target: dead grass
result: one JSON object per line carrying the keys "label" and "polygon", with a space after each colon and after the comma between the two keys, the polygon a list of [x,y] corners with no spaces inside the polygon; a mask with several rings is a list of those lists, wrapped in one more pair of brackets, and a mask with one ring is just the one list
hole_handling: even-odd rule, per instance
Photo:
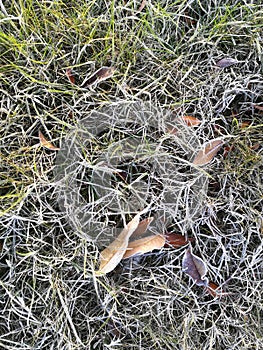
{"label": "dead grass", "polygon": [[[142,12],[138,13],[140,1],[46,1],[11,1],[1,5],[0,24],[0,87],[2,96],[0,110],[0,239],[1,254],[0,261],[0,349],[214,349],[218,350],[263,349],[262,316],[262,263],[263,259],[262,228],[262,131],[262,112],[253,106],[262,104],[262,19],[262,5],[251,1],[149,1]],[[180,149],[173,138],[165,133],[162,114],[158,114],[153,125],[148,114],[139,113],[135,123],[118,124],[118,113],[102,122],[109,127],[100,137],[87,142],[81,155],[83,162],[72,167],[80,188],[76,191],[87,199],[79,208],[89,214],[87,222],[94,220],[105,238],[108,228],[121,227],[134,213],[109,209],[108,197],[90,189],[90,174],[96,163],[123,138],[128,137],[158,145],[158,152],[152,152],[151,146],[137,163],[128,161],[118,165],[122,171],[134,171],[131,183],[147,172],[145,190],[154,189],[149,195],[152,214],[167,213],[170,228],[196,238],[194,252],[207,263],[210,278],[228,293],[227,297],[213,298],[192,283],[182,272],[181,263],[185,248],[174,250],[169,249],[126,260],[105,277],[94,278],[94,270],[101,242],[90,241],[83,221],[73,218],[73,225],[58,199],[61,184],[54,175],[57,170],[57,153],[39,147],[38,129],[57,146],[65,147],[65,139],[92,111],[121,105],[124,101],[147,104],[161,111],[170,111],[179,116],[193,115],[203,122],[191,131],[196,148],[210,139],[223,135],[227,145],[234,147],[226,156],[222,150],[200,176],[204,176],[208,187],[193,220],[186,220],[185,211],[192,194],[185,187],[170,205],[164,205],[162,195],[168,187],[177,191],[184,181],[190,181],[192,175],[185,162],[187,145]],[[114,77],[90,89],[79,88],[85,77],[102,66],[116,66]],[[224,57],[236,58],[240,63],[222,70],[215,67],[215,62]],[[72,68],[76,77],[76,87],[70,84],[65,74],[66,68]],[[153,163],[162,168],[162,176],[151,168]],[[165,166],[160,152],[171,157]],[[128,190],[114,178],[120,190]],[[171,168],[178,177],[177,183],[171,175]],[[242,129],[241,122],[251,123]],[[155,226],[155,232],[163,228]]]}

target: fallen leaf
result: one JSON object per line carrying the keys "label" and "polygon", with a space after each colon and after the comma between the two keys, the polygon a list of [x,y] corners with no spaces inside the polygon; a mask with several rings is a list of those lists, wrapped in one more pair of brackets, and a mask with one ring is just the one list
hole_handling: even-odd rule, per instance
{"label": "fallen leaf", "polygon": [[174,127],[168,127],[167,130],[168,133],[176,135],[174,134],[177,134],[178,130],[178,128]]}
{"label": "fallen leaf", "polygon": [[[173,120],[175,121],[172,121],[176,124],[177,123],[183,122],[184,123],[188,126],[191,127],[200,125],[201,121],[197,118],[192,116],[187,115],[185,116],[179,117]],[[176,135],[178,131],[178,127],[174,126],[170,126],[167,128],[167,132]]]}
{"label": "fallen leaf", "polygon": [[97,276],[98,275],[105,274],[113,270],[119,263],[122,259],[125,253],[128,246],[128,242],[130,237],[139,225],[140,216],[143,212],[140,212],[131,220],[112,243],[101,252],[101,257],[99,270],[95,272]]}
{"label": "fallen leaf", "polygon": [[4,244],[4,239],[0,239],[0,255],[2,253]]}
{"label": "fallen leaf", "polygon": [[240,129],[243,129],[249,127],[251,123],[250,121],[243,121],[245,122],[240,122],[239,125]]}
{"label": "fallen leaf", "polygon": [[142,2],[138,10],[138,12],[141,12],[145,7],[147,3],[147,0],[142,0]]}
{"label": "fallen leaf", "polygon": [[205,288],[207,293],[213,296],[214,297],[218,296],[218,295],[220,292],[216,290],[220,287],[218,285],[213,282],[209,282],[207,286]]}
{"label": "fallen leaf", "polygon": [[201,150],[198,152],[193,161],[194,166],[195,165],[199,165],[199,166],[208,164],[215,156],[223,145],[223,141],[220,139],[215,139],[208,142],[203,145]]}
{"label": "fallen leaf", "polygon": [[186,245],[190,242],[194,241],[194,238],[187,238],[184,236],[180,234],[172,233],[164,235],[166,236],[166,242],[165,247],[169,247],[173,246],[174,248],[178,248],[182,246]]}
{"label": "fallen leaf", "polygon": [[259,105],[253,105],[253,107],[261,111],[263,111],[263,106]]}
{"label": "fallen leaf", "polygon": [[207,286],[205,286],[205,291],[209,294],[214,297],[221,297],[226,296],[231,294],[232,293],[227,293],[215,283],[213,282],[209,282]]}
{"label": "fallen leaf", "polygon": [[133,233],[132,235],[133,237],[138,236],[139,236],[145,233],[145,232],[148,228],[148,227],[153,220],[153,217],[149,217],[151,218],[147,218],[141,221],[136,229]]}
{"label": "fallen leaf", "polygon": [[220,60],[215,64],[220,68],[225,68],[238,63],[240,62],[232,58],[224,58]]}
{"label": "fallen leaf", "polygon": [[187,274],[192,278],[196,285],[201,286],[207,286],[208,284],[208,280],[205,276],[207,272],[207,268],[206,265],[203,260],[192,253],[192,251],[191,247],[187,249],[183,258],[182,265],[183,272]]}
{"label": "fallen leaf", "polygon": [[68,78],[68,79],[73,86],[75,83],[75,76],[73,74],[71,69],[69,68],[67,69],[66,70],[66,75]]}
{"label": "fallen leaf", "polygon": [[162,248],[164,246],[165,242],[165,236],[163,235],[150,235],[152,236],[145,237],[134,241],[129,243],[126,251],[123,257],[123,259],[125,259],[133,256],[139,254],[143,254],[149,252],[153,250]]}
{"label": "fallen leaf", "polygon": [[201,121],[197,118],[192,116],[186,115],[188,116],[184,116],[180,117],[180,121],[181,120],[184,122],[189,126],[196,126],[200,125]]}
{"label": "fallen leaf", "polygon": [[115,68],[113,67],[102,67],[99,69],[89,77],[82,83],[82,87],[84,87],[91,86],[109,78],[112,76],[115,70]]}
{"label": "fallen leaf", "polygon": [[40,144],[44,147],[50,150],[55,151],[60,150],[60,148],[54,146],[51,142],[46,139],[40,130],[39,131],[39,136]]}

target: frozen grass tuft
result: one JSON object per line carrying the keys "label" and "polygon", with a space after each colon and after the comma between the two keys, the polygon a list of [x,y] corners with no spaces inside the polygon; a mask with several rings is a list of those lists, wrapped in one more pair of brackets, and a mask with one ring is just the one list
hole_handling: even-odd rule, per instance
{"label": "frozen grass tuft", "polygon": [[[1,91],[0,120],[0,303],[0,349],[194,349],[239,350],[262,349],[263,227],[262,145],[263,137],[262,111],[254,106],[263,104],[262,60],[263,6],[253,1],[148,1],[144,9],[138,13],[141,1],[11,1],[0,3],[0,87]],[[144,102],[178,116],[193,115],[202,121],[192,132],[200,147],[206,141],[223,135],[226,149],[219,152],[214,161],[204,169],[208,187],[194,220],[186,224],[184,213],[191,193],[185,188],[175,206],[169,206],[169,229],[196,238],[194,252],[206,262],[210,280],[221,286],[228,295],[214,299],[196,286],[182,272],[181,263],[185,247],[176,250],[166,249],[124,261],[112,272],[104,277],[94,278],[94,272],[99,254],[98,244],[89,240],[86,233],[69,222],[66,211],[58,204],[59,183],[54,175],[57,153],[40,148],[38,136],[39,129],[57,146],[63,146],[63,140],[93,110],[124,102]],[[82,155],[86,162],[96,160],[118,141],[128,136],[156,142],[162,152],[171,152],[169,167],[184,159],[172,136],[165,133],[161,117],[155,129],[147,127],[147,120],[140,119],[142,125],[125,123],[120,128],[113,119],[106,133],[86,145]],[[145,181],[145,192],[153,187],[150,197],[153,202],[152,214],[165,210],[161,203],[170,168],[161,163],[164,177],[160,179],[145,157],[138,162],[122,164],[121,172],[133,172],[134,177],[127,180],[137,182],[139,177]],[[124,219],[129,220],[134,213],[109,211],[106,195],[97,198],[87,179],[76,173],[81,195],[90,200],[86,208],[102,227],[122,227]],[[79,88],[85,78],[103,66],[115,66],[114,76],[91,89]],[[222,70],[215,63],[226,56],[240,62]],[[76,76],[76,85],[70,84],[65,73],[69,67]],[[128,191],[126,187],[115,177],[115,189]],[[189,169],[186,161],[178,173],[188,175]],[[158,159],[149,147],[149,158]],[[171,181],[168,186],[178,186]]]}

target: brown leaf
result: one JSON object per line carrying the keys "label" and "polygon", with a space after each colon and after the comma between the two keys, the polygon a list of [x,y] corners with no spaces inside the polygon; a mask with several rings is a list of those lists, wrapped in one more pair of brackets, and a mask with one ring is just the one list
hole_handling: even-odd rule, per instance
{"label": "brown leaf", "polygon": [[205,276],[207,272],[207,267],[203,260],[192,253],[192,251],[191,247],[187,249],[183,258],[182,264],[182,268],[184,272],[190,276],[194,281],[196,285],[201,286],[207,286],[208,282],[208,280]]}
{"label": "brown leaf", "polygon": [[193,161],[194,166],[195,165],[199,165],[200,166],[208,164],[216,155],[222,146],[223,145],[223,141],[220,139],[215,139],[208,142],[203,145],[201,150],[198,152]]}
{"label": "brown leaf", "polygon": [[126,251],[123,257],[123,259],[125,259],[133,256],[137,254],[143,254],[151,251],[155,249],[159,249],[163,247],[165,243],[165,236],[163,235],[150,235],[152,236],[145,237],[134,241],[129,243]]}
{"label": "brown leaf", "polygon": [[54,151],[60,150],[60,148],[54,146],[51,142],[46,139],[40,130],[39,131],[39,136],[40,144],[47,149]]}
{"label": "brown leaf", "polygon": [[166,242],[165,247],[169,247],[173,246],[174,248],[178,248],[187,244],[190,242],[194,241],[194,238],[187,238],[181,234],[172,233],[170,234],[166,234],[165,236],[166,238]]}
{"label": "brown leaf", "polygon": [[205,291],[209,294],[214,297],[221,297],[229,295],[231,293],[226,293],[221,287],[219,290],[219,286],[215,283],[213,282],[209,282],[207,286],[205,287]]}
{"label": "brown leaf", "polygon": [[82,87],[92,86],[93,85],[98,83],[111,77],[115,71],[115,68],[113,67],[102,67],[99,69],[83,82]]}
{"label": "brown leaf", "polygon": [[216,297],[218,295],[219,291],[217,291],[217,290],[219,286],[213,282],[209,282],[207,286],[205,288],[207,293],[213,296],[214,297]]}
{"label": "brown leaf", "polygon": [[197,118],[192,116],[186,115],[188,116],[182,116],[180,119],[185,122],[188,126],[196,126],[200,125],[201,121]]}
{"label": "brown leaf", "polygon": [[215,64],[220,68],[225,68],[238,63],[240,62],[232,58],[224,58],[220,60]]}
{"label": "brown leaf", "polygon": [[153,220],[153,217],[149,217],[151,218],[147,218],[141,221],[135,231],[134,231],[132,235],[133,237],[143,235],[148,228],[148,227]]}
{"label": "brown leaf", "polygon": [[253,105],[254,108],[259,110],[262,111],[263,111],[263,105]]}
{"label": "brown leaf", "polygon": [[147,0],[142,0],[142,2],[138,10],[138,12],[141,12],[145,7],[147,3]]}
{"label": "brown leaf", "polygon": [[2,253],[4,244],[4,239],[0,239],[0,255]]}
{"label": "brown leaf", "polygon": [[68,79],[73,86],[75,83],[75,76],[73,74],[71,69],[69,68],[67,69],[66,70],[66,75],[68,78]]}
{"label": "brown leaf", "polygon": [[139,225],[140,216],[143,212],[140,212],[131,220],[121,232],[117,238],[106,248],[101,252],[101,257],[99,270],[96,271],[96,275],[106,274],[114,269],[119,263],[123,257],[127,248],[129,239],[130,237]]}

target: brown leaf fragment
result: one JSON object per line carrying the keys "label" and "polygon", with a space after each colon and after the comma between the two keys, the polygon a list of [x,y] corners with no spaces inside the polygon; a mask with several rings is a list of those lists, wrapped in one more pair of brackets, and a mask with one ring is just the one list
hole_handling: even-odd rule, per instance
{"label": "brown leaf fragment", "polygon": [[[191,127],[200,125],[201,121],[195,117],[187,115],[185,116],[179,117],[175,119],[173,121],[175,124],[184,123],[188,126]],[[167,132],[176,135],[178,131],[178,128],[180,128],[180,124],[178,127],[174,126],[168,126],[167,128]]]}
{"label": "brown leaf fragment", "polygon": [[40,130],[39,131],[39,138],[41,146],[45,147],[47,149],[54,151],[60,150],[60,148],[54,146],[51,142],[46,139]]}
{"label": "brown leaf fragment", "polygon": [[74,85],[75,83],[75,76],[73,74],[71,69],[69,68],[67,69],[66,70],[66,75],[71,84]]}
{"label": "brown leaf fragment", "polygon": [[250,126],[251,124],[251,122],[249,121],[244,121],[239,123],[239,127],[240,129],[244,129]]}
{"label": "brown leaf fragment", "polygon": [[0,239],[0,255],[2,253],[4,244],[4,239]]}
{"label": "brown leaf fragment", "polygon": [[231,294],[229,293],[227,293],[215,283],[213,282],[209,282],[207,286],[205,286],[205,291],[209,294],[214,297],[221,297],[226,296]]}
{"label": "brown leaf fragment", "polygon": [[204,144],[201,149],[197,154],[194,159],[193,162],[194,165],[198,165],[200,166],[208,164],[216,155],[220,149],[222,147],[223,143],[222,139],[214,139]]}
{"label": "brown leaf fragment", "polygon": [[127,248],[130,237],[139,225],[140,216],[143,212],[140,212],[131,220],[112,243],[101,252],[100,266],[98,271],[95,271],[96,275],[100,275],[105,274],[113,270],[119,263],[123,257]]}
{"label": "brown leaf fragment", "polygon": [[225,146],[224,148],[223,157],[226,158],[230,152],[232,152],[234,149],[234,145],[230,145],[232,146]]}
{"label": "brown leaf fragment", "polygon": [[196,285],[201,286],[207,286],[208,284],[208,280],[205,276],[207,273],[207,267],[203,260],[199,257],[193,254],[192,251],[191,247],[187,249],[183,258],[182,265],[183,272],[187,274],[192,278]]}
{"label": "brown leaf fragment", "polygon": [[218,296],[218,295],[220,292],[216,290],[220,287],[218,285],[213,282],[209,282],[207,286],[205,288],[206,292],[214,297]]}
{"label": "brown leaf fragment", "polygon": [[256,105],[254,104],[253,106],[254,108],[259,110],[262,111],[263,111],[263,105]]}
{"label": "brown leaf fragment", "polygon": [[145,7],[147,3],[147,0],[142,0],[141,4],[138,10],[138,12],[141,12]]}
{"label": "brown leaf fragment", "polygon": [[187,116],[182,116],[180,119],[188,125],[186,126],[196,126],[200,125],[201,121],[197,118],[193,116],[185,115]]}
{"label": "brown leaf fragment", "polygon": [[169,247],[173,246],[174,248],[178,248],[182,246],[186,245],[190,242],[193,242],[194,240],[194,238],[187,238],[184,236],[180,234],[172,233],[165,235],[166,239],[165,247]]}
{"label": "brown leaf fragment", "polygon": [[238,63],[240,62],[232,58],[224,58],[222,59],[218,61],[217,60],[216,66],[218,66],[220,68],[225,68]]}
{"label": "brown leaf fragment", "polygon": [[115,68],[113,67],[102,67],[99,69],[89,77],[83,82],[82,87],[92,86],[93,85],[98,83],[111,77],[115,71]]}
{"label": "brown leaf fragment", "polygon": [[143,254],[149,252],[156,249],[160,249],[164,246],[165,242],[165,236],[163,235],[152,235],[134,241],[129,243],[126,251],[123,257],[123,259],[125,259],[133,256],[139,254]]}

